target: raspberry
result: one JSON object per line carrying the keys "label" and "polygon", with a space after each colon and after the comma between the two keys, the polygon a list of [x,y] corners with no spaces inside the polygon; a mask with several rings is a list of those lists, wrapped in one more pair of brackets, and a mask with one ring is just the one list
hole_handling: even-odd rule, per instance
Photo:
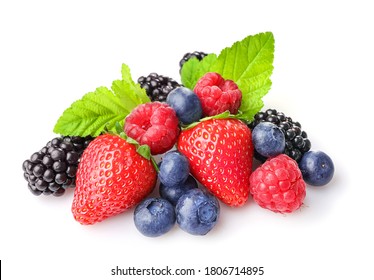
{"label": "raspberry", "polygon": [[171,90],[172,90],[180,86],[181,85],[171,78],[167,77],[168,76],[159,75],[156,73],[150,73],[147,77],[143,76],[139,77],[138,82],[139,83],[141,87],[145,89],[148,96],[150,97],[151,101],[156,101],[165,102],[167,97]]}
{"label": "raspberry", "polygon": [[201,102],[203,110],[203,114],[206,116],[213,116],[224,112],[228,110],[233,114],[236,114],[241,104],[242,94],[237,85],[233,81],[229,80],[225,80],[221,75],[217,73],[209,72],[202,77],[197,83],[194,89],[194,91],[198,96]]}
{"label": "raspberry", "polygon": [[127,135],[135,140],[141,145],[145,144],[149,146],[152,154],[155,155],[164,153],[173,147],[176,141],[180,131],[179,126],[179,121],[174,110],[166,103],[156,102],[150,102],[138,106],[126,117],[124,130]]}
{"label": "raspberry", "polygon": [[55,196],[60,196],[64,194],[66,189],[75,187],[75,178],[78,165],[81,156],[84,150],[93,139],[89,136],[85,138],[79,137],[67,137],[57,137],[48,142],[41,150],[31,155],[31,157],[23,162],[24,177],[28,182],[28,188],[34,195],[38,195],[42,194],[47,195],[53,194]]}
{"label": "raspberry", "polygon": [[296,161],[295,161],[285,154],[282,154],[268,160],[253,172],[250,177],[250,192],[257,203],[262,207],[270,210],[274,212],[285,213],[289,213],[295,211],[301,206],[306,195],[306,185],[304,181],[300,170]]}
{"label": "raspberry", "polygon": [[182,68],[185,63],[192,58],[197,58],[200,62],[205,56],[209,55],[207,53],[203,52],[196,51],[191,53],[186,53],[180,61],[179,64],[180,68],[179,72],[181,73]]}
{"label": "raspberry", "polygon": [[[269,109],[263,112],[258,112],[254,117],[254,121],[247,126],[252,130],[261,122],[270,122],[276,125],[281,128],[285,136],[286,144],[284,153],[289,156],[293,159],[299,162],[304,154],[310,150],[311,146],[311,142],[307,137],[307,133],[301,129],[301,124],[298,122],[292,120],[292,118],[285,116],[285,114],[274,109]],[[263,163],[266,159],[256,152],[255,153],[255,157]]]}

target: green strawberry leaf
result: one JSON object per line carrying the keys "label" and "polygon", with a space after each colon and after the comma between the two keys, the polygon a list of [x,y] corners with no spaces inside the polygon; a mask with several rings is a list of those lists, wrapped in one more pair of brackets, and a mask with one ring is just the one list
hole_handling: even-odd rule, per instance
{"label": "green strawberry leaf", "polygon": [[84,95],[81,99],[76,101],[68,108],[62,114],[55,125],[54,132],[62,135],[79,136],[83,137],[90,135],[95,137],[106,131],[116,131],[116,122],[123,126],[125,118],[137,105],[150,101],[144,89],[134,82],[131,77],[130,71],[127,65],[122,64],[122,80],[117,80],[112,83],[112,90],[105,87],[99,87],[94,92],[90,92]]}
{"label": "green strawberry leaf", "polygon": [[208,72],[216,72],[222,75],[226,79],[233,80],[238,86],[242,93],[242,103],[237,117],[247,122],[252,120],[254,116],[263,106],[262,97],[266,95],[272,84],[270,78],[273,70],[274,50],[274,38],[272,32],[266,32],[248,36],[242,40],[234,43],[231,47],[226,48],[222,50],[218,57],[213,54],[206,57],[201,61],[195,58],[188,61],[184,64],[181,73],[181,79],[184,86],[193,89],[199,79]]}

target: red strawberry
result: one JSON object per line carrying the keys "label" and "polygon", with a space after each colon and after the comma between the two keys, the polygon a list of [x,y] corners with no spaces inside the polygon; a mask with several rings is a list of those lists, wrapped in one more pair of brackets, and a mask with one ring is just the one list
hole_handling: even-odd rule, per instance
{"label": "red strawberry", "polygon": [[96,137],[85,150],[81,158],[78,168],[76,178],[76,185],[72,207],[72,211],[75,219],[82,224],[93,224],[101,221],[107,218],[121,213],[127,209],[134,206],[148,195],[152,191],[157,179],[156,171],[151,161],[146,159],[137,153],[135,145],[129,143],[120,137],[114,135],[106,134]]}
{"label": "red strawberry", "polygon": [[224,203],[231,206],[241,206],[247,201],[249,194],[249,178],[252,170],[253,148],[250,129],[241,121],[234,119],[211,119],[200,123],[194,127],[184,131],[180,135],[177,145],[179,151],[185,155],[189,160],[192,175],[202,184],[206,187]]}

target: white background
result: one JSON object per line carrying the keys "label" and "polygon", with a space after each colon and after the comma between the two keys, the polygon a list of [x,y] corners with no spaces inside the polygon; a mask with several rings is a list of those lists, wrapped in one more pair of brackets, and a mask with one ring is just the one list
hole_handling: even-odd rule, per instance
{"label": "white background", "polygon": [[[373,23],[370,1],[194,1],[0,1],[0,76],[1,106],[0,255],[3,279],[122,279],[126,277],[110,276],[110,270],[115,267],[160,268],[192,268],[203,271],[192,279],[243,279],[249,276],[216,277],[203,275],[205,266],[264,266],[265,274],[260,279],[373,279],[373,183],[372,102],[369,98],[373,91]],[[259,207],[251,201],[243,208],[233,209],[223,206],[219,224],[206,237],[191,236],[178,228],[159,238],[148,238],[141,235],[134,226],[131,211],[92,226],[82,226],[74,220],[70,210],[73,192],[61,197],[34,197],[28,190],[22,174],[22,162],[54,137],[53,126],[65,108],[84,94],[100,86],[110,87],[112,81],[120,77],[121,63],[129,64],[134,79],[154,71],[179,80],[178,63],[184,53],[196,50],[217,53],[223,48],[244,37],[266,31],[273,31],[275,39],[275,56],[272,88],[264,99],[266,108],[277,108],[301,123],[311,139],[314,150],[324,150],[335,161],[336,173],[330,184],[321,188],[308,187],[305,203],[301,210],[289,215],[276,214]],[[149,277],[126,276],[127,279],[154,279]],[[162,279],[180,279],[168,276]]]}

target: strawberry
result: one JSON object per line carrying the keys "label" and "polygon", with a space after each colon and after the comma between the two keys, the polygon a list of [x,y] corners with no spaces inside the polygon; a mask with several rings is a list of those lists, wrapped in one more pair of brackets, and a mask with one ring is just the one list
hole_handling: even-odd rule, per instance
{"label": "strawberry", "polygon": [[157,177],[156,171],[151,161],[146,159],[137,153],[135,145],[130,143],[116,135],[105,134],[95,138],[85,150],[81,158],[78,168],[76,178],[76,185],[72,207],[72,211],[75,219],[82,224],[87,225],[102,221],[107,218],[121,213],[127,209],[133,207],[148,195],[153,189],[155,185]]}
{"label": "strawberry", "polygon": [[191,172],[194,177],[224,203],[230,206],[241,206],[247,201],[249,194],[249,179],[252,169],[253,149],[251,133],[250,129],[242,122],[236,119],[209,119],[201,122],[194,127],[183,131],[180,135],[177,145],[179,151],[189,159]]}

